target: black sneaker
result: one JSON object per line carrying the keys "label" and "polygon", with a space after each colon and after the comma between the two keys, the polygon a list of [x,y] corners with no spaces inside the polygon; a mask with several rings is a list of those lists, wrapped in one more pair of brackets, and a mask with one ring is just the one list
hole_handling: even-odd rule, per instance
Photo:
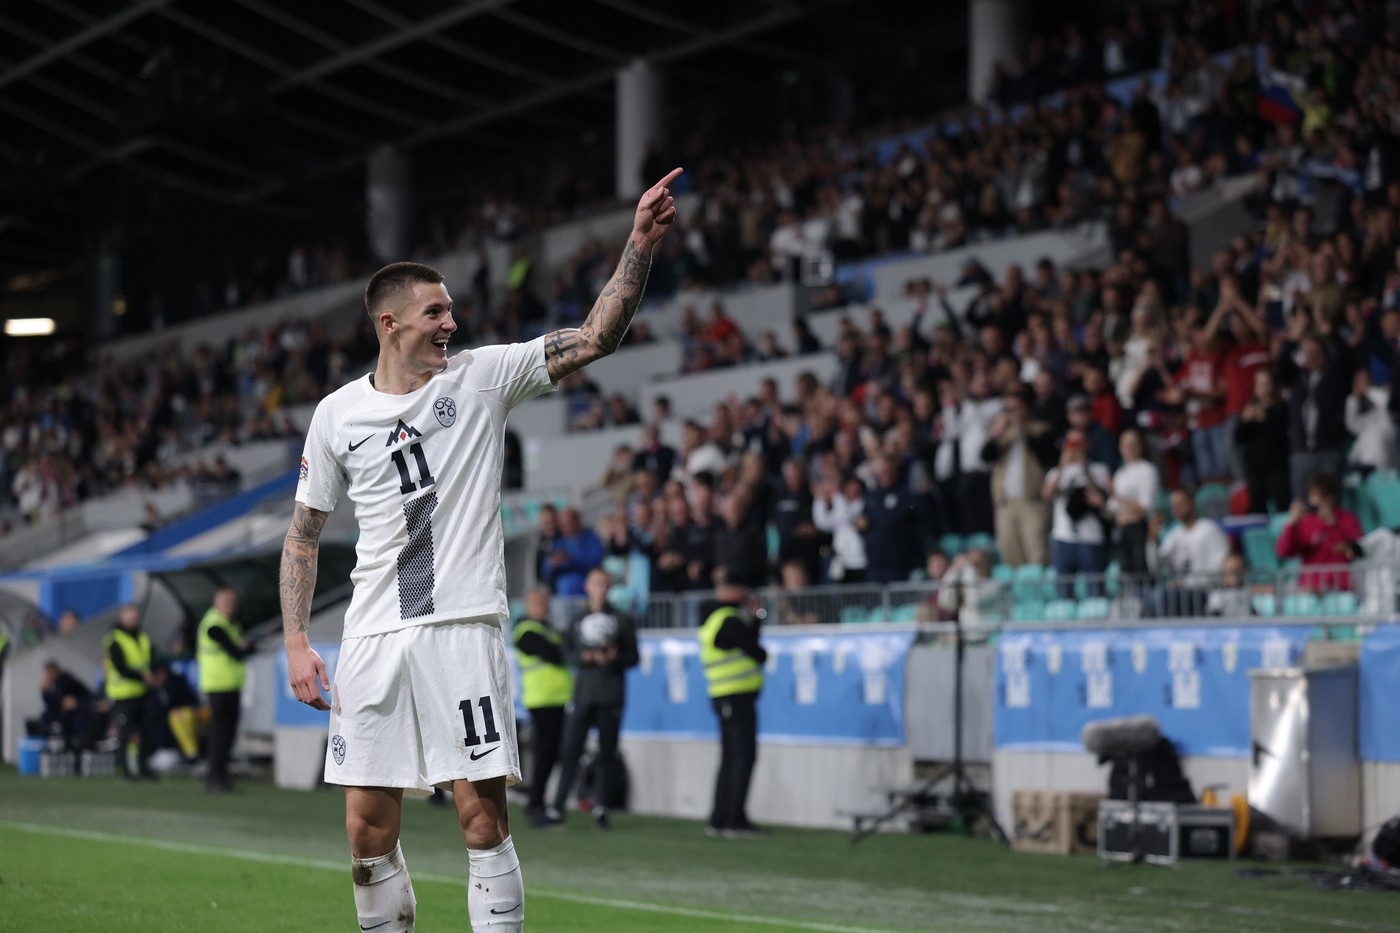
{"label": "black sneaker", "polygon": [[610,823],[608,813],[606,809],[599,807],[595,807],[593,811],[593,818],[596,827],[601,830],[606,830],[610,829]]}

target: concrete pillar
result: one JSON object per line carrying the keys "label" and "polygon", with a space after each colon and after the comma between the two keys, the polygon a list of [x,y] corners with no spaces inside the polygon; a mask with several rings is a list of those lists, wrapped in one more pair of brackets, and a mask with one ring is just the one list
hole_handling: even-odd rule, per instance
{"label": "concrete pillar", "polygon": [[371,155],[367,163],[366,196],[366,219],[369,244],[376,259],[385,264],[409,258],[412,247],[411,237],[412,205],[412,170],[407,157],[399,150],[386,146],[378,149]]}
{"label": "concrete pillar", "polygon": [[995,64],[999,62],[1007,64],[1022,51],[1025,38],[1028,7],[1026,0],[971,0],[969,13],[968,38],[968,91],[971,102],[982,104],[988,100],[988,82]]}
{"label": "concrete pillar", "polygon": [[120,229],[114,224],[103,226],[88,242],[88,263],[87,286],[88,290],[87,317],[91,335],[100,341],[112,338],[118,334],[121,316],[127,313],[125,301],[119,303],[121,271],[120,252]]}
{"label": "concrete pillar", "polygon": [[662,114],[664,92],[662,76],[653,66],[641,59],[617,71],[615,101],[615,153],[615,187],[617,197],[622,200],[636,199],[654,179],[642,180],[641,169],[650,144],[663,145],[665,141]]}

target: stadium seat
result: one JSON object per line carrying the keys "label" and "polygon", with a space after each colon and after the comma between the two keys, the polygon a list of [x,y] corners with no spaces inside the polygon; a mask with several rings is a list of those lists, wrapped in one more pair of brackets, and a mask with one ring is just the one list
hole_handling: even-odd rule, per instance
{"label": "stadium seat", "polygon": [[864,623],[869,620],[869,615],[865,607],[858,605],[848,605],[842,607],[840,611],[839,618],[840,622],[844,624],[855,624]]}
{"label": "stadium seat", "polygon": [[1369,492],[1376,511],[1376,520],[1379,526],[1390,529],[1400,527],[1400,480],[1392,475],[1374,474],[1366,480],[1365,487]]}
{"label": "stadium seat", "polygon": [[939,537],[937,543],[937,549],[951,558],[962,552],[964,545],[964,540],[961,535],[954,533],[948,533]]}
{"label": "stadium seat", "polygon": [[1013,610],[1013,621],[1020,622],[1037,622],[1045,620],[1045,604],[1037,600],[1024,602],[1017,600]]}
{"label": "stadium seat", "polygon": [[1087,620],[1100,620],[1109,617],[1110,603],[1106,597],[1090,597],[1081,601],[1078,605],[1078,619],[1082,621]]}
{"label": "stadium seat", "polygon": [[616,581],[625,581],[627,573],[627,557],[619,555],[610,555],[603,560],[602,568]]}
{"label": "stadium seat", "polygon": [[963,550],[978,549],[988,552],[990,554],[995,554],[997,549],[995,539],[992,535],[978,532],[967,536],[963,541]]}
{"label": "stadium seat", "polygon": [[[1037,564],[1025,564],[1016,569],[1013,584],[1013,594],[1017,602],[1027,601],[1042,602],[1047,592],[1047,568]],[[1048,584],[1053,589],[1053,580]]]}
{"label": "stadium seat", "polygon": [[918,617],[919,603],[908,603],[893,608],[888,617],[889,621],[894,622],[909,622],[916,621]]}
{"label": "stadium seat", "polygon": [[1321,609],[1321,602],[1315,594],[1309,593],[1294,593],[1285,597],[1283,604],[1283,615],[1290,616],[1309,616],[1318,615]]}
{"label": "stadium seat", "polygon": [[1321,614],[1325,616],[1349,616],[1358,615],[1360,608],[1359,601],[1355,593],[1342,591],[1329,593],[1322,598]]}
{"label": "stadium seat", "polygon": [[1246,529],[1242,536],[1243,551],[1249,566],[1259,570],[1278,570],[1279,562],[1275,547],[1275,536],[1268,528],[1261,527]]}
{"label": "stadium seat", "polygon": [[991,578],[996,581],[1005,583],[1013,581],[1015,577],[1017,568],[1011,566],[1006,564],[997,564],[993,566],[991,573]]}
{"label": "stadium seat", "polygon": [[1271,535],[1276,539],[1280,536],[1284,528],[1289,522],[1289,514],[1286,512],[1281,512],[1273,515],[1270,519],[1268,529]]}
{"label": "stadium seat", "polygon": [[1271,617],[1277,615],[1277,600],[1274,594],[1270,593],[1261,593],[1252,595],[1251,604],[1256,615],[1267,617]]}
{"label": "stadium seat", "polygon": [[1195,495],[1196,508],[1200,515],[1216,520],[1223,518],[1229,513],[1229,488],[1223,484],[1217,483],[1208,483],[1197,489]]}
{"label": "stadium seat", "polygon": [[768,523],[765,527],[767,553],[770,561],[776,561],[780,550],[781,544],[780,532],[776,526]]}
{"label": "stadium seat", "polygon": [[1075,621],[1078,617],[1078,604],[1073,599],[1054,599],[1044,605],[1044,620],[1055,622]]}

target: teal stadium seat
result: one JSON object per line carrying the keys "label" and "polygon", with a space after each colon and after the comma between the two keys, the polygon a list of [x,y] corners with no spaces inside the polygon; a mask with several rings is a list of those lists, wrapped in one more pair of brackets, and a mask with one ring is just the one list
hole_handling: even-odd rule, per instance
{"label": "teal stadium seat", "polygon": [[1271,617],[1277,615],[1277,600],[1274,594],[1270,593],[1261,593],[1252,595],[1251,604],[1256,615],[1266,617]]}
{"label": "teal stadium seat", "polygon": [[991,578],[995,581],[1006,583],[1013,581],[1016,573],[1016,568],[1006,564],[997,564],[992,567]]}
{"label": "teal stadium seat", "polygon": [[1285,597],[1283,605],[1283,615],[1290,616],[1311,616],[1318,615],[1321,610],[1321,602],[1315,593],[1294,593]]}
{"label": "teal stadium seat", "polygon": [[1013,621],[1020,622],[1036,622],[1045,621],[1045,605],[1038,600],[1018,601],[1013,608]]}
{"label": "teal stadium seat", "polygon": [[1229,488],[1223,484],[1215,483],[1208,483],[1197,489],[1195,495],[1197,510],[1202,516],[1217,520],[1226,516],[1229,512]]}
{"label": "teal stadium seat", "polygon": [[889,615],[890,622],[912,622],[917,620],[918,616],[919,604],[915,603],[907,603],[893,608]]}
{"label": "teal stadium seat", "polygon": [[1322,601],[1321,614],[1325,616],[1353,616],[1358,614],[1360,609],[1358,597],[1353,592],[1333,592],[1325,595]]}
{"label": "teal stadium seat", "polygon": [[1246,529],[1242,536],[1242,544],[1245,558],[1251,568],[1271,571],[1280,568],[1275,546],[1276,538],[1268,528],[1259,527]]}
{"label": "teal stadium seat", "polygon": [[1365,487],[1376,510],[1376,521],[1379,526],[1389,529],[1400,527],[1400,479],[1392,475],[1374,474],[1366,480]]}
{"label": "teal stadium seat", "polygon": [[1076,621],[1078,617],[1078,604],[1075,600],[1067,599],[1053,599],[1044,606],[1044,621],[1059,622]]}
{"label": "teal stadium seat", "polygon": [[937,549],[942,552],[950,558],[954,557],[962,551],[964,547],[964,540],[962,536],[956,533],[948,533],[939,537],[937,543]]}
{"label": "teal stadium seat", "polygon": [[603,562],[602,567],[615,581],[624,581],[627,574],[627,557],[620,555],[610,555],[605,557]]}
{"label": "teal stadium seat", "polygon": [[866,622],[869,616],[865,607],[858,605],[849,605],[841,607],[839,618],[840,622],[844,624],[857,624]]}
{"label": "teal stadium seat", "polygon": [[966,537],[963,542],[963,550],[980,549],[994,556],[998,553],[995,539],[992,535],[984,533],[974,533]]}
{"label": "teal stadium seat", "polygon": [[1091,597],[1078,602],[1078,619],[1082,621],[1089,620],[1100,620],[1108,618],[1111,603],[1106,597]]}

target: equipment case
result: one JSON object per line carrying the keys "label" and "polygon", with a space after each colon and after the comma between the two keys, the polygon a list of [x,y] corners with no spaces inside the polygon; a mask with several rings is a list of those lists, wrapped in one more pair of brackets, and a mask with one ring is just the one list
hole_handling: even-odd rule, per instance
{"label": "equipment case", "polygon": [[[1138,805],[1138,821],[1140,836],[1140,849],[1145,861],[1160,864],[1172,864],[1183,858],[1230,859],[1234,853],[1235,817],[1233,809],[1203,807],[1198,805],[1155,802],[1145,802]],[[1101,858],[1128,861],[1133,859],[1133,811],[1128,801],[1107,799],[1100,802],[1098,816],[1098,853]]]}

